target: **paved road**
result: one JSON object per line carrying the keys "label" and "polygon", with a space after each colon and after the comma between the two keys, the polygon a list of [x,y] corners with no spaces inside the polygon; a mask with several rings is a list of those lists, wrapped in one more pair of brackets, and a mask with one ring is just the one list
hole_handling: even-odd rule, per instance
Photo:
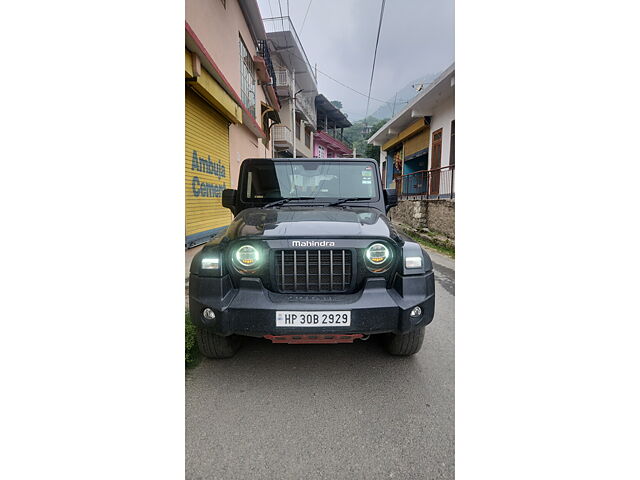
{"label": "paved road", "polygon": [[290,345],[272,344],[265,340],[249,339],[234,358],[222,361],[204,360],[196,369],[186,372],[186,479],[373,479],[384,478],[407,479],[453,479],[454,473],[454,268],[452,260],[433,252],[436,275],[436,316],[429,326],[422,350],[415,357],[401,358],[388,356],[377,342],[369,341],[343,345]]}

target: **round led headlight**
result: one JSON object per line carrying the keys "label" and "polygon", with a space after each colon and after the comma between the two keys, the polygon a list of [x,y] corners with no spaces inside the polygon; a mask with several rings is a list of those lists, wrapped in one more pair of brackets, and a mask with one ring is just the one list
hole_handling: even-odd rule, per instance
{"label": "round led headlight", "polygon": [[250,245],[245,245],[238,248],[233,255],[233,261],[235,266],[241,271],[253,271],[257,269],[259,265],[260,259],[260,255],[258,250],[254,247]]}
{"label": "round led headlight", "polygon": [[374,243],[368,247],[365,253],[367,267],[374,272],[380,272],[386,270],[390,264],[391,256],[391,251],[387,246],[381,243]]}

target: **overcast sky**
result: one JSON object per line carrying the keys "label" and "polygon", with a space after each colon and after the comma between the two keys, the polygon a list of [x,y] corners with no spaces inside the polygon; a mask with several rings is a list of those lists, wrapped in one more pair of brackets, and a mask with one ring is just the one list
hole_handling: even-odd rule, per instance
{"label": "overcast sky", "polygon": [[[371,96],[386,100],[411,81],[426,74],[441,72],[454,61],[454,0],[386,0],[385,8]],[[317,63],[318,69],[357,90],[366,94],[368,90],[381,4],[381,0],[312,0],[306,22],[301,26],[310,0],[289,0],[289,13],[311,64]],[[367,98],[349,90],[318,73],[318,90],[331,100],[342,100],[345,111],[352,120],[363,118],[365,113]],[[279,0],[257,0],[263,17],[280,16]],[[369,113],[374,112],[382,103],[371,100]],[[287,0],[280,0],[283,15],[287,15]]]}

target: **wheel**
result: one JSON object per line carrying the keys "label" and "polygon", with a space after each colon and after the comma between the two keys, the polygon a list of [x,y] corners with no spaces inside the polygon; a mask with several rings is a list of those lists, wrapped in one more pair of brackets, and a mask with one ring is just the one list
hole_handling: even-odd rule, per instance
{"label": "wheel", "polygon": [[234,335],[228,336],[223,336],[217,335],[203,328],[197,328],[197,341],[200,352],[206,357],[216,359],[228,358],[234,356],[240,346],[240,337]]}
{"label": "wheel", "polygon": [[387,351],[392,355],[407,356],[417,353],[421,348],[423,343],[425,332],[425,327],[421,327],[406,334],[391,335],[386,344]]}

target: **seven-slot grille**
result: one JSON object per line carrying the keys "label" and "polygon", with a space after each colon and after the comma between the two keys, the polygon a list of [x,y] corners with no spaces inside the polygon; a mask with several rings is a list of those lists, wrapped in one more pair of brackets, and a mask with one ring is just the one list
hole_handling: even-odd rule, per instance
{"label": "seven-slot grille", "polygon": [[325,292],[330,293],[345,292],[350,289],[352,278],[352,254],[350,250],[338,249],[334,250],[275,250],[276,269],[275,273],[277,289],[282,292]]}

